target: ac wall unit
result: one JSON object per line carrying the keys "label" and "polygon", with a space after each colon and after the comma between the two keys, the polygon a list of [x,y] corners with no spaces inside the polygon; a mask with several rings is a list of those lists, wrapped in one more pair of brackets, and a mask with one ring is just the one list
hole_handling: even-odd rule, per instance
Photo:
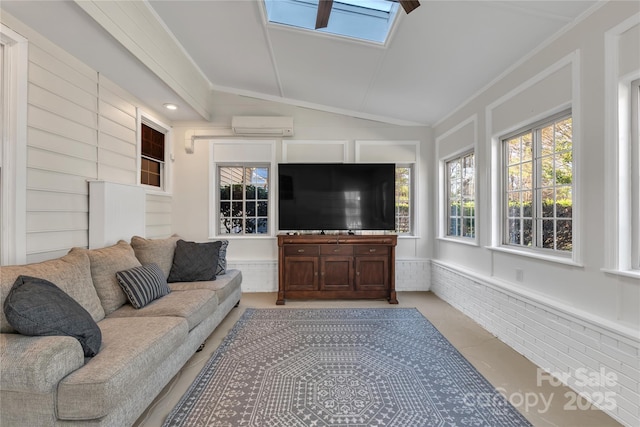
{"label": "ac wall unit", "polygon": [[232,119],[232,130],[235,135],[272,136],[293,136],[293,118],[281,116],[234,116]]}

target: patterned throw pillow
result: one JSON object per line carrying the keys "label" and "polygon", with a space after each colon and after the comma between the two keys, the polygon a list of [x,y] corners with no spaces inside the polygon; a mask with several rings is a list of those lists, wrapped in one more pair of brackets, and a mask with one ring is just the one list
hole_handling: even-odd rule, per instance
{"label": "patterned throw pillow", "polygon": [[100,350],[102,339],[101,331],[89,312],[70,296],[54,284],[44,279],[21,275],[16,280],[3,304],[3,308],[8,321],[20,334],[30,336],[69,336],[77,339],[81,344],[85,357],[94,357]]}
{"label": "patterned throw pillow", "polygon": [[154,300],[171,293],[163,273],[158,265],[153,263],[115,273],[120,286],[127,296],[128,300],[134,308],[139,309],[145,306]]}
{"label": "patterned throw pillow", "polygon": [[172,267],[167,281],[171,283],[176,282],[210,281],[215,280],[218,267],[218,263],[219,251],[222,244],[221,241],[200,243],[178,240],[174,256]]}
{"label": "patterned throw pillow", "polygon": [[228,240],[220,240],[221,245],[218,256],[218,264],[216,272],[216,276],[226,273],[227,264],[226,257],[227,249],[229,242]]}

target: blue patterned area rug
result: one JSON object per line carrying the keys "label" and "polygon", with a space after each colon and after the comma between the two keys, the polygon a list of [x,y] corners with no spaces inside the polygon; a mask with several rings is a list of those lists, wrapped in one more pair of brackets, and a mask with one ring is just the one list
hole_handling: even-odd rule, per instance
{"label": "blue patterned area rug", "polygon": [[212,356],[188,391],[166,419],[164,426],[290,427],[303,426],[395,426],[399,427],[440,426],[531,426],[528,422],[439,332],[418,310],[407,308],[385,308],[381,309],[248,309]]}

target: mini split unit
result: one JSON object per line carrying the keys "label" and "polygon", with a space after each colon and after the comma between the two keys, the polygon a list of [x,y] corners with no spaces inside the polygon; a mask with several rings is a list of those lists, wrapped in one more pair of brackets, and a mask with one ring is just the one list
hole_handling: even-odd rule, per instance
{"label": "mini split unit", "polygon": [[293,117],[271,116],[233,116],[231,125],[234,135],[273,136],[293,136]]}

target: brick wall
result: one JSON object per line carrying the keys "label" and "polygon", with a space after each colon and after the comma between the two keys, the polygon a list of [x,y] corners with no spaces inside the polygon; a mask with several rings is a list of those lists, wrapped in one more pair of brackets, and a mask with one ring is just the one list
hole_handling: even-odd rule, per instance
{"label": "brick wall", "polygon": [[[433,260],[431,268],[431,290],[439,297],[474,320],[495,336],[539,366],[560,379],[570,387],[625,425],[637,426],[640,419],[640,339],[634,331],[597,321],[594,316],[574,312],[570,309],[517,292],[494,280],[481,277]],[[615,376],[614,380],[607,380],[604,376]]]}

